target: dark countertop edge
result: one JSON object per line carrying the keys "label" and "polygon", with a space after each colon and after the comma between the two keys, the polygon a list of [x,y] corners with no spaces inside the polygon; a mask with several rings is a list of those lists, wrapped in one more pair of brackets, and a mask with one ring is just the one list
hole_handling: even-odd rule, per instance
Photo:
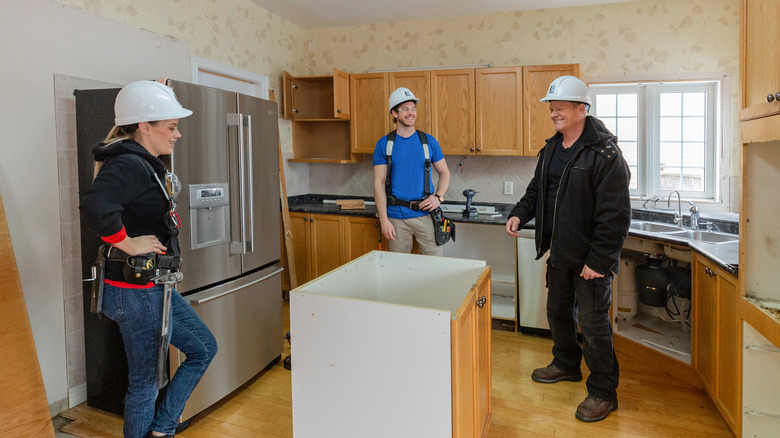
{"label": "dark countertop edge", "polygon": [[[723,269],[736,276],[738,275],[738,244],[714,244],[673,238],[655,233],[647,233],[635,230],[629,230],[629,236],[643,238],[673,245],[692,248]],[[309,194],[288,197],[288,206],[290,212],[297,212],[367,217],[376,217],[376,207],[368,204],[364,210],[343,210],[336,204],[324,204],[322,200],[353,199],[362,199],[366,201],[373,201],[372,197],[351,196],[316,194]],[[505,225],[507,221],[507,216],[515,204],[480,202],[474,202],[475,205],[493,206],[502,216],[479,215],[474,217],[465,217],[455,212],[446,212],[445,216],[455,222],[472,223],[496,225]],[[673,224],[674,212],[643,209],[632,209],[632,219]],[[734,221],[712,217],[702,214],[702,219],[713,222],[719,231],[738,235],[738,218]],[[525,229],[534,229],[533,221],[524,226]],[[445,204],[465,205],[466,204],[446,201]],[[689,216],[683,216],[689,220]]]}

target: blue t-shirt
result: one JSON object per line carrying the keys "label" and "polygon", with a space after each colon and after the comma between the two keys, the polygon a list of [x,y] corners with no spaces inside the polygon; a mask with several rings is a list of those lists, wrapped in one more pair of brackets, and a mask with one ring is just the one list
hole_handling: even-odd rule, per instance
{"label": "blue t-shirt", "polygon": [[[415,131],[408,139],[396,134],[392,152],[391,181],[392,194],[399,199],[407,201],[421,200],[424,196],[424,188],[423,184],[425,169],[425,159],[423,147],[418,135]],[[414,211],[406,207],[391,205],[387,205],[388,217],[396,219],[409,219],[430,214],[422,210]],[[387,165],[387,156],[386,152],[387,136],[384,136],[377,141],[373,157],[373,165]],[[426,134],[428,142],[430,158],[432,163],[440,162],[444,157],[439,144],[433,136]],[[434,193],[432,178],[429,179],[430,192]]]}

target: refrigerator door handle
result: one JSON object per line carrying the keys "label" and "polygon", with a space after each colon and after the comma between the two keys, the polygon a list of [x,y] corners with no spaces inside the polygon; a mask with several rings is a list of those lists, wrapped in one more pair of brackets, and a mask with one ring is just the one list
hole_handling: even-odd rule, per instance
{"label": "refrigerator door handle", "polygon": [[226,290],[221,289],[209,291],[205,294],[198,293],[185,297],[191,305],[200,305],[249,287],[254,284],[258,283],[278,274],[285,269],[281,267],[275,267],[260,277],[248,283],[238,285]]}
{"label": "refrigerator door handle", "polygon": [[247,132],[246,152],[247,158],[247,168],[248,178],[247,182],[248,188],[248,206],[249,216],[248,220],[249,228],[249,242],[245,240],[244,253],[248,252],[254,252],[254,210],[253,201],[254,197],[253,188],[253,162],[252,151],[253,147],[252,130],[252,119],[250,114],[245,116]]}
{"label": "refrigerator door handle", "polygon": [[239,187],[239,192],[237,197],[239,205],[239,210],[240,242],[231,241],[230,250],[232,254],[238,254],[242,255],[246,254],[246,228],[245,217],[246,213],[245,192],[245,168],[244,151],[245,147],[244,140],[244,115],[240,113],[229,113],[227,116],[227,122],[228,126],[234,126],[238,128],[237,137],[238,141],[237,148],[238,155]]}

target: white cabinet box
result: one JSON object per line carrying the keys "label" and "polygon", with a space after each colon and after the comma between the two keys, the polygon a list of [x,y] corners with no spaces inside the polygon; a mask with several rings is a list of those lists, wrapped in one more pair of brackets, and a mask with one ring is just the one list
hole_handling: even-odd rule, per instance
{"label": "white cabinet box", "polygon": [[484,261],[373,251],[290,292],[293,428],[294,438],[357,437],[480,437],[486,435],[490,408],[490,284],[491,270]]}

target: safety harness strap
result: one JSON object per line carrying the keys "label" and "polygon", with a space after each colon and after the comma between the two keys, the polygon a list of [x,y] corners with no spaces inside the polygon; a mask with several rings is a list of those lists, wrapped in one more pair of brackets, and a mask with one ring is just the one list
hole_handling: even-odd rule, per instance
{"label": "safety harness strap", "polygon": [[415,130],[423,147],[425,161],[424,178],[423,186],[424,188],[424,198],[414,201],[408,201],[400,200],[392,194],[391,181],[392,157],[392,153],[394,142],[396,135],[396,129],[387,135],[387,145],[386,149],[387,161],[387,172],[385,186],[387,201],[388,205],[400,205],[415,210],[419,210],[418,204],[431,195],[430,184],[430,172],[431,164],[429,148],[427,136],[423,131]]}

